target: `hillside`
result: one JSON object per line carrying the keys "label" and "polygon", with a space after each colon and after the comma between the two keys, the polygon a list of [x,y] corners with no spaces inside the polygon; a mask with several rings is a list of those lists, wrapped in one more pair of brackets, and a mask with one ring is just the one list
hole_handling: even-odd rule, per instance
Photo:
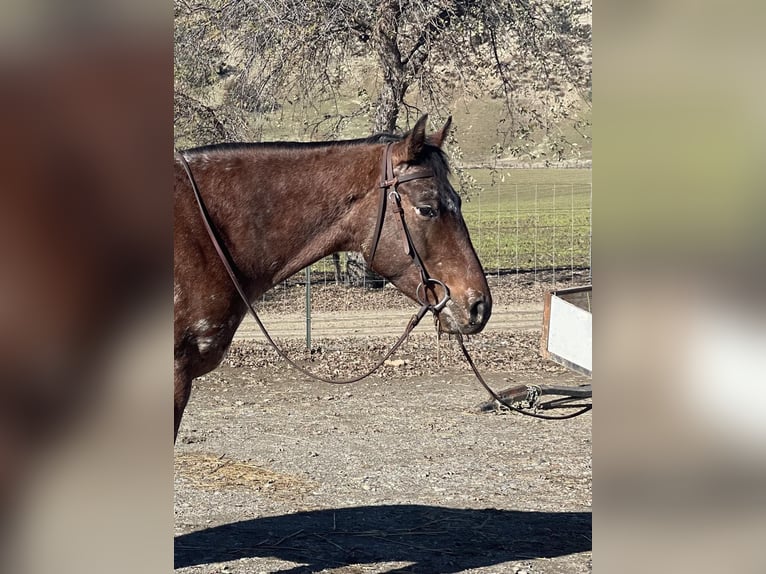
{"label": "hillside", "polygon": [[[547,135],[540,130],[530,133],[526,140],[508,138],[504,133],[509,128],[503,101],[499,99],[456,96],[442,115],[453,115],[453,133],[461,156],[452,160],[466,168],[499,166],[506,167],[589,167],[592,156],[591,121],[592,109],[584,102],[570,102],[573,109],[569,117],[554,124]],[[259,141],[340,139],[364,137],[370,134],[371,120],[367,114],[358,115],[359,108],[371,107],[368,94],[374,92],[374,81],[362,80],[361,86],[369,85],[370,89],[360,88],[358,84],[338,91],[335,98],[305,103],[286,102],[275,112],[253,114],[249,117],[250,127]],[[417,119],[418,110],[439,118],[438,110],[429,109],[415,93],[411,104],[410,123]],[[564,161],[558,161],[550,149],[550,143],[559,141],[565,144]]]}

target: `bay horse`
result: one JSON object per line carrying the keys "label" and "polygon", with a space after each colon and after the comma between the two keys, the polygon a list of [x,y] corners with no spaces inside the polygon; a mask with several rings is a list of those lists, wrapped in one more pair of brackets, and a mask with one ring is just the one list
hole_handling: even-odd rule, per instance
{"label": "bay horse", "polygon": [[[425,115],[405,135],[377,134],[366,139],[326,142],[296,143],[223,144],[190,149],[174,162],[174,441],[190,394],[193,379],[215,369],[221,361],[245,313],[246,305],[239,295],[208,234],[193,192],[192,175],[210,218],[231,258],[245,294],[252,302],[270,288],[323,257],[339,251],[360,251],[371,268],[416,302],[429,297],[442,298],[443,305],[432,306],[442,332],[472,334],[481,331],[490,317],[492,302],[488,285],[461,213],[461,200],[449,182],[449,166],[442,148],[450,127],[451,119],[438,131],[427,136]],[[399,211],[379,208],[381,195],[394,194]],[[438,281],[422,289],[425,269]],[[401,240],[408,235],[410,250]]]}

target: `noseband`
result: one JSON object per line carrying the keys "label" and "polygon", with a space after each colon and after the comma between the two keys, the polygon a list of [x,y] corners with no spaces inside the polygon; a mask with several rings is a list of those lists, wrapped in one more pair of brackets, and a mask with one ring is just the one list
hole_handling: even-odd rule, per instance
{"label": "noseband", "polygon": [[[423,261],[415,247],[404,216],[404,211],[401,205],[401,197],[398,191],[399,184],[409,181],[434,177],[434,172],[430,169],[426,168],[397,176],[394,173],[392,155],[393,143],[388,143],[383,154],[381,169],[384,178],[378,188],[382,190],[373,242],[368,264],[372,266],[384,223],[389,199],[399,222],[405,251],[418,269],[422,280],[416,289],[416,298],[420,304],[435,313],[440,312],[446,305],[450,298],[449,288],[441,281],[431,278],[426,269]],[[444,297],[435,305],[428,303],[427,296],[427,290],[439,285],[444,291]]]}

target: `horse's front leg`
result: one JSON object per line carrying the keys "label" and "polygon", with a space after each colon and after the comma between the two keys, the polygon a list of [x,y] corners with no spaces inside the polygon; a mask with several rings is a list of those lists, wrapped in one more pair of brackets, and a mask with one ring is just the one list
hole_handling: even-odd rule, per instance
{"label": "horse's front leg", "polygon": [[176,368],[174,374],[174,444],[177,437],[178,432],[183,413],[190,396],[192,382],[192,378],[187,374],[185,369],[180,368]]}

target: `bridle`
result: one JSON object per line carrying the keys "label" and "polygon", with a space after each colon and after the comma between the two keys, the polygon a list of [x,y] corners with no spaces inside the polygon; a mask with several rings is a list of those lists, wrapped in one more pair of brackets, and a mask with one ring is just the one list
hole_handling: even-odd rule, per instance
{"label": "bridle", "polygon": [[[434,172],[428,168],[423,168],[398,176],[394,174],[392,155],[393,143],[388,143],[383,154],[381,169],[384,179],[378,186],[382,191],[372,245],[368,259],[370,267],[372,266],[381,234],[388,204],[386,199],[391,199],[391,204],[399,222],[405,251],[419,270],[421,281],[416,290],[416,297],[419,303],[432,311],[435,315],[445,307],[451,296],[448,288],[443,282],[433,278],[428,274],[425,265],[414,244],[404,217],[404,211],[401,205],[401,197],[398,191],[399,184],[413,180],[434,177]],[[429,304],[427,300],[427,291],[432,285],[441,287],[445,293],[440,301],[434,305]]]}
{"label": "bridle", "polygon": [[[405,219],[398,187],[403,182],[434,177],[434,172],[428,168],[423,168],[399,175],[394,174],[392,154],[394,145],[391,141],[386,145],[382,158],[381,170],[383,174],[383,180],[378,187],[381,191],[377,221],[368,261],[372,265],[381,236],[389,199],[399,222],[405,251],[419,271],[421,280],[416,290],[416,297],[421,306],[417,313],[413,315],[401,336],[379,361],[364,374],[345,380],[331,379],[311,372],[296,363],[277,345],[268,332],[246,294],[238,278],[232,261],[211,219],[184,153],[176,152],[187,175],[206,230],[217,253],[239,295],[264,336],[279,356],[294,368],[308,377],[327,383],[341,385],[359,382],[376,372],[398,349],[426,314],[430,310],[438,320],[438,314],[447,304],[450,299],[450,292],[445,283],[430,276],[414,244]],[[462,352],[477,379],[495,401],[518,413],[546,420],[558,420],[575,417],[588,411],[590,406],[574,413],[557,417],[528,412],[514,406],[497,395],[484,380],[465,347],[462,335],[458,333],[456,337]],[[443,289],[445,295],[435,304],[428,303],[427,291],[437,285]]]}

